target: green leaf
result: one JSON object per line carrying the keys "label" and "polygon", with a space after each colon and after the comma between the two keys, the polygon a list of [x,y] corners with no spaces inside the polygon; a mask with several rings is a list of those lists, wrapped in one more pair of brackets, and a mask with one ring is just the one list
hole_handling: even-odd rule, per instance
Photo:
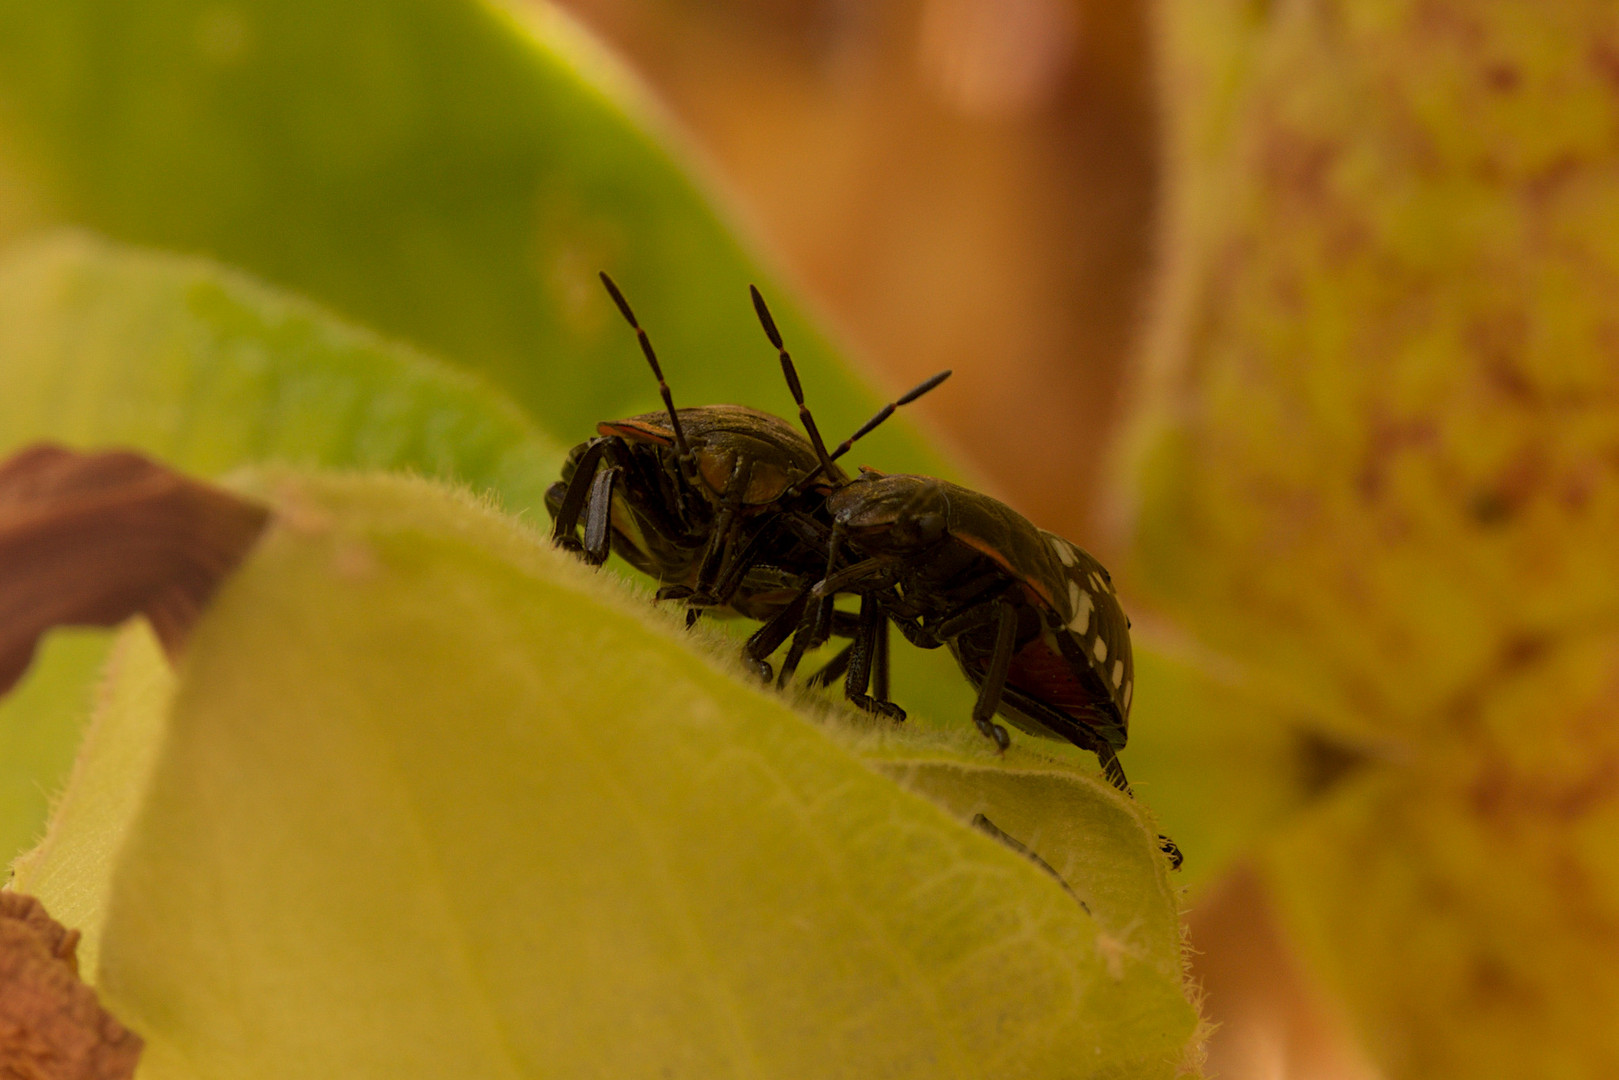
{"label": "green leaf", "polygon": [[496,493],[517,510],[540,506],[545,486],[557,477],[562,452],[511,403],[480,380],[213,263],[105,243],[70,231],[13,250],[0,271],[0,452],[43,438],[82,446],[117,445],[138,448],[187,471],[216,476],[247,464],[270,462],[408,470],[460,481]]}
{"label": "green leaf", "polygon": [[[171,696],[145,695],[151,714],[107,709],[41,858],[21,878],[50,904],[72,893],[72,854],[108,830],[128,827],[99,932],[99,992],[149,1043],[142,1076],[610,1076],[1171,1077],[1197,1024],[1180,979],[1180,943],[1164,866],[1140,810],[1094,781],[1064,777],[1052,818],[1109,823],[1072,850],[1062,869],[1095,918],[1037,864],[873,771],[849,750],[867,737],[826,731],[700,648],[678,626],[472,500],[411,479],[272,476],[255,487],[272,498],[278,522],[198,626]],[[132,824],[88,812],[106,775],[97,761],[119,724],[167,732]],[[125,669],[117,678],[152,686],[154,675]]]}
{"label": "green leaf", "polygon": [[[154,634],[143,620],[132,620],[114,639],[101,694],[79,750],[72,775],[55,809],[46,839],[14,864],[15,886],[46,900],[52,915],[67,926],[85,931],[77,953],[83,974],[93,979],[99,963],[100,935],[113,871],[118,864],[132,817],[146,786],[163,741],[175,679]],[[93,655],[98,661],[108,657],[104,639]]]}
{"label": "green leaf", "polygon": [[[138,448],[187,470],[214,475],[260,461],[408,470],[453,479],[496,494],[515,509],[532,510],[557,474],[561,453],[514,405],[476,379],[213,264],[106,244],[82,233],[63,233],[13,250],[0,267],[0,454],[41,438],[89,447],[115,445]],[[105,637],[90,635],[45,649],[28,681],[0,706],[0,813],[0,860],[7,861],[40,834],[49,794],[60,788],[88,711],[88,690]]]}
{"label": "green leaf", "polygon": [[[136,5],[108,0],[0,1],[0,233],[56,221],[83,224],[119,239],[211,255],[483,374],[563,441],[585,438],[600,420],[657,407],[656,386],[594,275],[602,268],[616,275],[663,356],[677,403],[735,402],[790,413],[791,401],[746,298],[749,280],[762,285],[799,363],[824,431],[841,438],[877,405],[768,272],[748,256],[675,155],[650,130],[645,102],[592,42],[550,7],[453,0],[150,0]],[[872,436],[870,454],[894,469],[941,470],[901,421]]]}
{"label": "green leaf", "polygon": [[[601,268],[617,275],[660,349],[678,403],[741,402],[784,413],[792,405],[746,299],[747,281],[764,285],[825,431],[836,438],[864,419],[878,404],[730,229],[651,125],[635,88],[586,36],[551,9],[527,5],[517,14],[473,0],[319,3],[280,0],[118,3],[77,0],[55,6],[0,0],[0,243],[47,225],[79,224],[124,241],[210,255],[479,374],[564,446],[592,435],[598,420],[658,408],[656,390],[630,334],[593,276]],[[508,507],[538,513],[540,493],[555,476],[556,449],[530,430],[530,450],[467,442],[511,435],[521,420],[467,384],[444,415],[421,409],[436,395],[401,387],[403,403],[376,366],[330,355],[387,346],[297,325],[315,316],[298,302],[268,297],[232,272],[218,282],[204,265],[102,268],[99,253],[58,240],[13,256],[0,291],[0,444],[36,437],[141,446],[189,470],[210,473],[262,458],[406,468],[499,488]],[[897,648],[898,683],[922,709],[960,717],[970,696],[947,659]],[[892,468],[951,474],[899,417],[870,438],[866,458]],[[57,780],[12,757],[0,769],[26,791],[52,791]],[[54,731],[70,742],[79,714],[66,702]],[[38,831],[38,795],[16,833]]]}
{"label": "green leaf", "polygon": [[103,630],[56,630],[42,641],[28,674],[0,703],[0,867],[38,841],[46,823],[50,799],[69,772],[82,730],[91,713],[93,680],[107,657],[110,635]]}

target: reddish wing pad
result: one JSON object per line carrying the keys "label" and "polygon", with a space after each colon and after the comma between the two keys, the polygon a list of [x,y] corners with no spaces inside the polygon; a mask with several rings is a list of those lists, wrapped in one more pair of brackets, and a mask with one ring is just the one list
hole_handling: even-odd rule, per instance
{"label": "reddish wing pad", "polygon": [[1079,719],[1096,707],[1111,704],[1111,698],[1096,684],[1094,674],[1087,667],[1082,675],[1067,658],[1052,649],[1044,639],[1037,638],[1013,656],[1009,670],[1008,683],[1045,704]]}

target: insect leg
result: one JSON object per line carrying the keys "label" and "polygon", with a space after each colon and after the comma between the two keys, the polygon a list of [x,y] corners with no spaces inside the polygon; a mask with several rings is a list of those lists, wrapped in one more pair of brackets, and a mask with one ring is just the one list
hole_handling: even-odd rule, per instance
{"label": "insect leg", "polygon": [[1096,739],[1091,749],[1095,752],[1102,767],[1106,778],[1110,783],[1125,795],[1133,798],[1133,793],[1120,763],[1113,748],[1103,739]]}
{"label": "insect leg", "polygon": [[826,575],[811,591],[812,602],[804,613],[803,620],[795,634],[777,680],[778,686],[784,686],[792,677],[806,651],[823,643],[829,638],[836,623],[834,607],[835,593],[824,592],[820,586],[835,576],[834,571],[838,561],[843,540],[843,531],[840,525],[834,524],[826,543]]}
{"label": "insect leg", "polygon": [[[1095,752],[1102,766],[1106,779],[1125,795],[1133,798],[1133,794],[1123,769],[1111,745],[1102,739],[1097,739],[1089,749]],[[1160,834],[1158,838],[1160,850],[1164,852],[1170,860],[1172,869],[1179,870],[1183,861],[1183,856],[1178,846],[1170,837]]]}
{"label": "insect leg", "polygon": [[[813,594],[819,601],[819,608],[816,613],[811,644],[816,645],[824,643],[830,635],[833,616],[833,605],[837,592],[858,592],[863,595],[870,595],[893,585],[900,572],[900,568],[891,556],[880,556],[860,562],[835,573],[830,573],[813,587]],[[837,548],[831,547],[831,551],[835,558]],[[834,541],[841,538],[834,530]],[[852,589],[853,585],[860,585],[861,589]]]}
{"label": "insect leg", "polygon": [[769,528],[760,528],[753,531],[739,550],[727,554],[722,560],[709,600],[716,605],[725,605],[732,599],[747,573],[756,565]]}
{"label": "insect leg", "polygon": [[889,621],[884,612],[881,617],[873,637],[872,664],[872,697],[881,702],[890,702],[890,646]]}
{"label": "insect leg", "polygon": [[899,617],[891,614],[890,621],[912,645],[924,649],[937,649],[946,642],[934,632],[922,626],[917,620]]}
{"label": "insect leg", "polygon": [[574,533],[587,499],[602,457],[617,440],[612,437],[603,437],[591,441],[579,458],[574,472],[567,484],[559,506],[555,509],[552,536],[553,543],[568,550],[581,551],[581,544]]}
{"label": "insect leg", "polygon": [[[806,651],[824,642],[826,638],[816,636],[817,609],[814,605],[807,607],[784,660],[777,681],[778,687],[783,687],[792,679]],[[855,646],[851,644],[836,657],[812,680],[812,684],[826,685],[845,671],[850,661],[850,655]],[[858,638],[860,633],[858,622],[852,628],[847,625],[845,619],[849,613],[832,611],[827,621],[830,634]],[[830,607],[830,599],[817,602]]]}
{"label": "insect leg", "polygon": [[873,614],[877,614],[874,597],[868,595],[861,598],[859,631],[851,645],[851,658],[847,669],[845,681],[845,695],[851,702],[864,709],[868,700],[865,693],[869,683],[871,656],[870,627]]}
{"label": "insect leg", "polygon": [[744,661],[752,666],[766,683],[771,681],[773,673],[767,659],[791,634],[795,626],[802,622],[803,614],[809,598],[809,586],[806,586],[792,601],[773,616],[748,638],[743,651]]}
{"label": "insect leg", "polygon": [[[854,646],[852,642],[837,653],[830,661],[804,681],[807,688],[813,689],[828,686],[843,677],[849,666]],[[858,618],[849,612],[833,611],[832,636],[853,638],[859,635]],[[794,672],[798,665],[794,660]]]}
{"label": "insect leg", "polygon": [[993,622],[1002,617],[1001,609],[1005,605],[998,603],[980,603],[940,622],[937,626],[932,628],[932,633],[941,640],[948,641],[970,631]]}
{"label": "insect leg", "polygon": [[598,566],[605,562],[610,552],[611,544],[611,509],[614,483],[623,470],[617,465],[598,471],[591,485],[587,501],[584,543],[584,558],[589,565]]}
{"label": "insect leg", "polygon": [[798,628],[794,635],[777,677],[777,687],[784,687],[790,682],[809,645],[813,630],[813,618],[811,610],[806,610]]}
{"label": "insect leg", "polygon": [[[845,695],[850,702],[864,711],[876,713],[898,721],[904,719],[904,712],[881,696],[868,696],[866,692],[876,666],[887,621],[886,615],[877,596],[872,593],[861,597],[860,630],[851,647],[851,656],[845,682]],[[886,670],[882,682],[886,684]]]}
{"label": "insect leg", "polygon": [[814,586],[814,595],[829,598],[840,592],[855,591],[849,587],[857,584],[865,586],[862,592],[879,590],[893,584],[899,571],[894,556],[877,556],[854,564],[834,573],[830,573]]}
{"label": "insect leg", "polygon": [[[751,474],[751,463],[738,456],[721,497],[721,502],[698,571],[692,595],[687,602],[706,606],[714,603],[713,590],[726,555],[733,550],[741,520],[738,512]],[[688,614],[688,623],[695,618]]]}
{"label": "insect leg", "polygon": [[[818,585],[811,590],[814,601],[811,608],[806,614],[806,626],[801,628],[795,637],[789,654],[795,667],[806,646],[819,645],[829,638],[835,601],[835,593],[826,593]],[[844,538],[844,531],[841,524],[834,523],[827,541],[826,571],[822,583],[834,576]]]}
{"label": "insect leg", "polygon": [[1090,908],[1074,891],[1058,872],[1037,853],[1000,828],[983,813],[977,813],[971,821],[971,825],[1020,854],[1029,859],[1055,879],[1080,905],[1090,915]]}
{"label": "insect leg", "polygon": [[998,616],[995,644],[972,714],[974,722],[982,734],[993,740],[1002,752],[1009,746],[1010,742],[1006,729],[992,720],[999,705],[1009,671],[1015,645],[1017,625],[1017,610],[1011,603],[1001,600],[994,603]]}
{"label": "insect leg", "polygon": [[846,646],[823,667],[808,678],[805,683],[806,687],[815,688],[827,686],[844,675],[848,668],[854,647],[853,643]]}

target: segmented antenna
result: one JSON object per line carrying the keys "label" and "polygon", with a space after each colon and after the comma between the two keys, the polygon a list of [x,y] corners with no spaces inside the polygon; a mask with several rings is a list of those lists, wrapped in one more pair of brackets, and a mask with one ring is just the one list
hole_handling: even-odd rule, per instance
{"label": "segmented antenna", "polygon": [[695,477],[694,460],[672,401],[672,396],[648,336],[637,320],[626,300],[615,283],[605,271],[600,271],[599,277],[624,318],[635,331],[640,347],[658,382],[660,393],[673,429],[678,461],[683,474],[688,480]]}
{"label": "segmented antenna", "polygon": [[865,436],[889,418],[898,408],[914,401],[938,386],[952,374],[951,370],[945,370],[932,376],[897,399],[886,405],[833,451],[829,453],[807,406],[797,372],[763,297],[755,286],[750,285],[750,292],[757,315],[770,341],[778,350],[784,375],[798,408],[800,419],[820,460],[819,465],[791,485],[790,493],[796,493],[822,473],[833,475],[835,460],[848,452],[854,443]]}
{"label": "segmented antenna", "polygon": [[749,289],[758,318],[770,341],[778,350],[782,369],[791,393],[797,405],[800,420],[807,433],[820,461],[819,471],[827,471],[830,476],[833,458],[828,455],[824,442],[806,404],[798,374],[764,299],[757,288],[750,284]]}
{"label": "segmented antenna", "polygon": [[868,434],[895,413],[897,408],[909,404],[940,385],[953,373],[947,369],[932,376],[882,408],[853,434],[838,445],[817,467],[795,482],[791,487],[792,492],[800,491],[824,471],[830,473],[831,462],[847,453],[854,443]]}
{"label": "segmented antenna", "polygon": [[947,369],[932,376],[883,408],[836,448],[830,455],[830,459],[835,461],[849,450],[854,443],[868,434],[891,416],[900,407],[910,403],[939,386],[952,374],[952,370]]}

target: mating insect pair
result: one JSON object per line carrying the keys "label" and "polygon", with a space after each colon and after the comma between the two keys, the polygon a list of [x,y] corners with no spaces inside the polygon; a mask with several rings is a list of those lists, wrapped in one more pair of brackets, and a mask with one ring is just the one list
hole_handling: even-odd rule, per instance
{"label": "mating insect pair", "polygon": [[[612,550],[660,583],[656,598],[684,601],[689,625],[705,610],[739,614],[764,623],[744,645],[744,658],[767,679],[773,675],[767,658],[791,639],[779,681],[791,679],[804,653],[837,635],[851,641],[812,681],[845,680],[845,696],[866,710],[902,720],[904,712],[889,700],[889,627],[922,648],[948,647],[978,693],[971,716],[977,728],[1004,750],[1010,740],[997,714],[1031,735],[1065,740],[1096,754],[1112,784],[1130,792],[1116,753],[1125,746],[1134,678],[1127,621],[1103,566],[1069,542],[1042,530],[994,499],[937,479],[864,470],[850,479],[836,460],[901,407],[934,388],[950,374],[940,373],[889,404],[829,452],[807,407],[794,365],[763,299],[753,290],[754,305],[796,402],[804,436],[776,416],[733,404],[676,409],[650,341],[614,283],[603,273],[602,281],[632,329],[659,384],[665,411],[598,424],[598,437],[573,448],[546,499],[556,543],[599,565]],[[838,594],[858,596],[858,614],[835,609]],[[1180,852],[1163,842],[1176,866]]]}

